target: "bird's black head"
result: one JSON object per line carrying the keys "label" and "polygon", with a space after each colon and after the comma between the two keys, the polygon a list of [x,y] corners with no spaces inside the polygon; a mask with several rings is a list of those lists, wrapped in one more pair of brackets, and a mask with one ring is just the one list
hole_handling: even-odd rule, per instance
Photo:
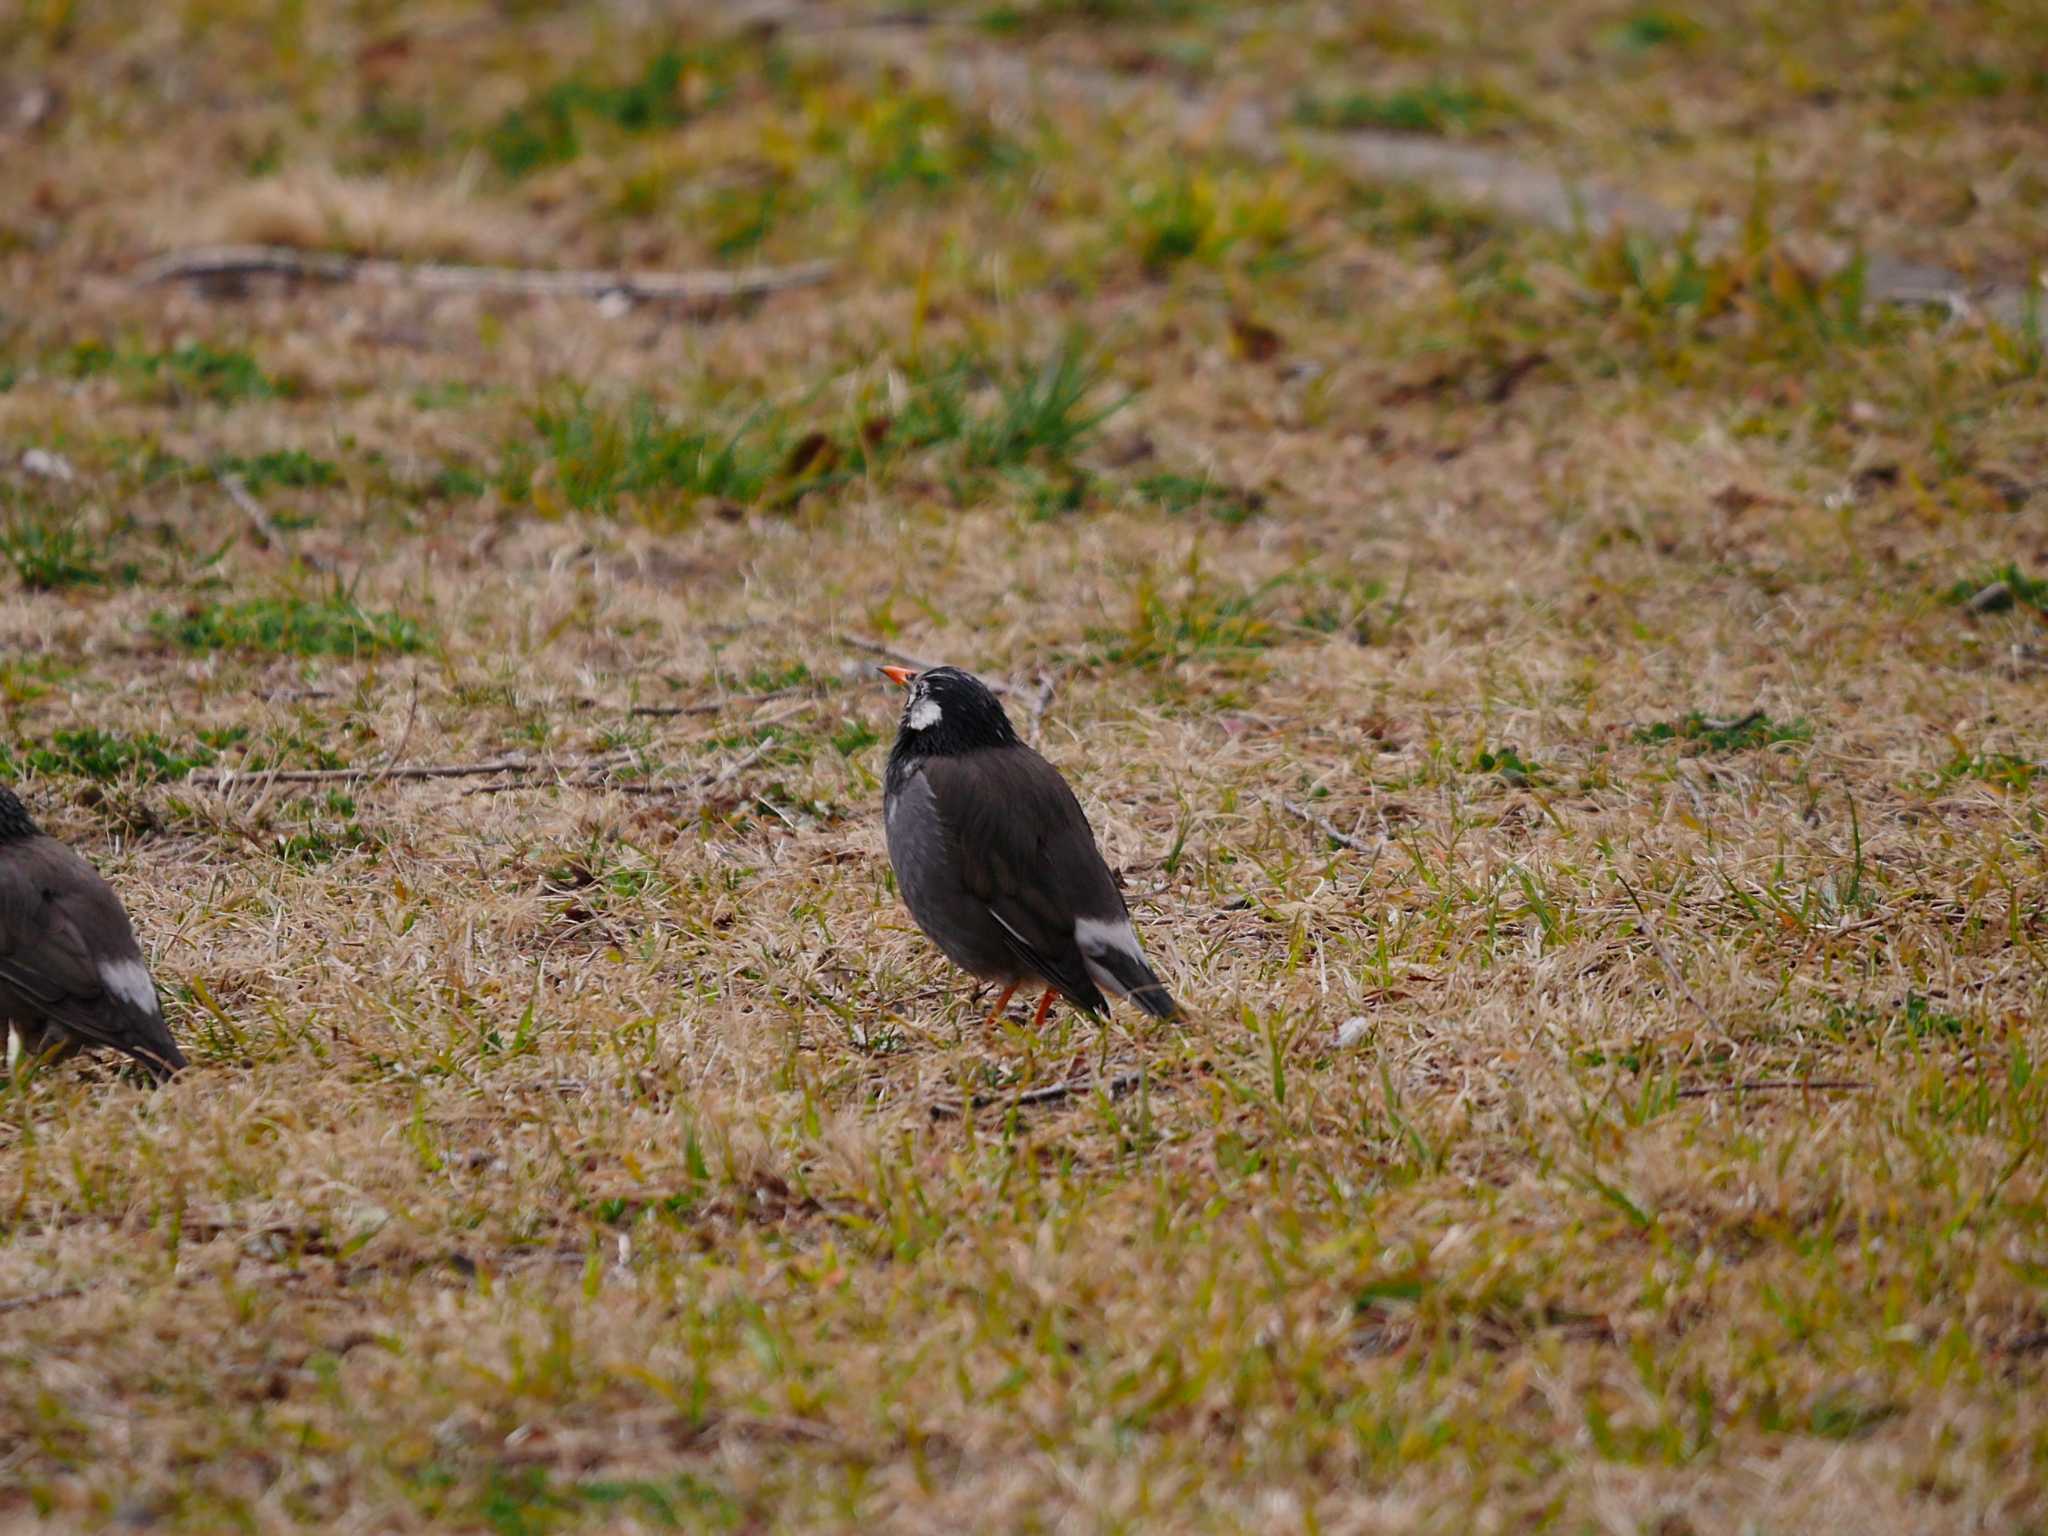
{"label": "bird's black head", "polygon": [[40,830],[16,795],[5,786],[0,786],[0,845],[41,835]]}
{"label": "bird's black head", "polygon": [[932,755],[951,755],[1018,743],[1018,737],[993,692],[976,677],[955,667],[941,666],[917,672],[898,667],[882,670],[907,689],[908,693],[892,758]]}

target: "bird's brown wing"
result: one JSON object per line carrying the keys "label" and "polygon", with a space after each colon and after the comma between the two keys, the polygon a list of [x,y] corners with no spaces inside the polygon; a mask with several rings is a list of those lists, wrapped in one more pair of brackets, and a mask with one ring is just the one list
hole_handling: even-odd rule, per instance
{"label": "bird's brown wing", "polygon": [[1100,1013],[1108,1006],[1084,962],[1074,934],[1077,918],[1121,919],[1127,912],[1077,800],[1059,772],[1029,747],[1008,746],[959,756],[933,758],[925,768],[963,887],[992,914],[1020,961],[1079,1007]]}
{"label": "bird's brown wing", "polygon": [[121,1051],[160,1071],[185,1064],[167,1030],[152,991],[147,1009],[109,989],[109,967],[126,967],[147,988],[147,971],[124,909],[101,877],[79,856],[50,838],[37,838],[0,848],[0,995],[16,1011],[52,1021],[82,1042]]}

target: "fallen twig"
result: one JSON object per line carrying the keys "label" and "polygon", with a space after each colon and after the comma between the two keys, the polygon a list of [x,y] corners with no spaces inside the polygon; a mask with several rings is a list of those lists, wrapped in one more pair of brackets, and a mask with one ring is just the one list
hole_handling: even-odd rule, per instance
{"label": "fallen twig", "polygon": [[439,763],[396,766],[381,764],[335,769],[305,770],[226,770],[192,775],[186,783],[223,789],[259,784],[348,782],[375,779],[408,779],[415,780],[487,776],[498,773],[532,773],[550,765],[516,757],[473,763]]}
{"label": "fallen twig", "polygon": [[802,692],[801,688],[793,686],[754,693],[728,695],[722,698],[683,705],[635,705],[628,708],[627,712],[630,716],[660,718],[714,714],[738,705],[764,703]]}
{"label": "fallen twig", "polygon": [[1753,1079],[1724,1084],[1697,1085],[1678,1089],[1677,1098],[1697,1098],[1747,1092],[1797,1091],[1862,1091],[1870,1087],[1868,1083],[1855,1080],[1827,1080]]}
{"label": "fallen twig", "polygon": [[231,500],[249,523],[259,547],[287,551],[309,569],[326,573],[332,569],[331,564],[322,558],[288,546],[283,534],[260,503],[249,491],[239,475],[230,473],[219,475],[219,482]]}
{"label": "fallen twig", "polygon": [[616,296],[632,302],[700,303],[762,295],[821,282],[835,269],[832,261],[816,261],[785,267],[759,267],[722,271],[670,272],[587,269],[557,270],[406,262],[266,245],[231,245],[170,252],[144,264],[132,278],[141,287],[181,281],[226,288],[254,276],[273,276],[298,281],[365,284],[445,292],[506,292],[548,297],[606,298]]}
{"label": "fallen twig", "polygon": [[[699,793],[721,785],[757,761],[779,742],[780,737],[768,736],[740,757],[716,771],[673,784],[622,782],[607,776],[557,779],[557,787],[595,789],[629,795],[664,798]],[[529,775],[497,783],[481,785],[465,791],[465,797],[499,793],[536,786]],[[601,766],[612,758],[573,766]]]}
{"label": "fallen twig", "polygon": [[0,1299],[0,1314],[10,1313],[81,1295],[87,1288],[81,1284],[74,1284],[38,1292]]}
{"label": "fallen twig", "polygon": [[1309,824],[1340,845],[1355,852],[1370,856],[1375,862],[1384,850],[1384,842],[1369,844],[1342,831],[1326,818],[1297,802],[1283,798],[1277,802],[1284,810]]}
{"label": "fallen twig", "polygon": [[[1143,1073],[1127,1071],[1105,1080],[1089,1077],[1065,1080],[1012,1096],[994,1095],[977,1095],[967,1101],[966,1108],[974,1110],[998,1106],[1005,1108],[1026,1108],[1060,1101],[1099,1086],[1110,1099],[1120,1098],[1137,1086],[1143,1079]],[[941,1100],[930,1107],[930,1116],[935,1119],[961,1118],[964,1112],[961,1104]]]}
{"label": "fallen twig", "polygon": [[770,736],[757,743],[753,749],[729,763],[715,774],[700,781],[698,788],[714,788],[726,782],[761,759],[772,748],[780,743],[780,737]]}

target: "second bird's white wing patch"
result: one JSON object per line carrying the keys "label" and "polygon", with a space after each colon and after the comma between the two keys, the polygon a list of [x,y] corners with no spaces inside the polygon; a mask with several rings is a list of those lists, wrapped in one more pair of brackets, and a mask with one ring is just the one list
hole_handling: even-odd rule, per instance
{"label": "second bird's white wing patch", "polygon": [[101,962],[99,972],[102,983],[109,993],[144,1013],[154,1015],[158,1010],[158,999],[150,976],[145,966],[136,958]]}

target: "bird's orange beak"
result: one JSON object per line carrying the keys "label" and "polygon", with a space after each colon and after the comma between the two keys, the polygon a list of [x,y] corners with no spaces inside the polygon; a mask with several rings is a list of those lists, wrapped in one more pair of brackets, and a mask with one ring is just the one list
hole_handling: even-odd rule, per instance
{"label": "bird's orange beak", "polygon": [[877,669],[891,681],[899,686],[907,688],[918,674],[917,669],[894,665],[883,665]]}

